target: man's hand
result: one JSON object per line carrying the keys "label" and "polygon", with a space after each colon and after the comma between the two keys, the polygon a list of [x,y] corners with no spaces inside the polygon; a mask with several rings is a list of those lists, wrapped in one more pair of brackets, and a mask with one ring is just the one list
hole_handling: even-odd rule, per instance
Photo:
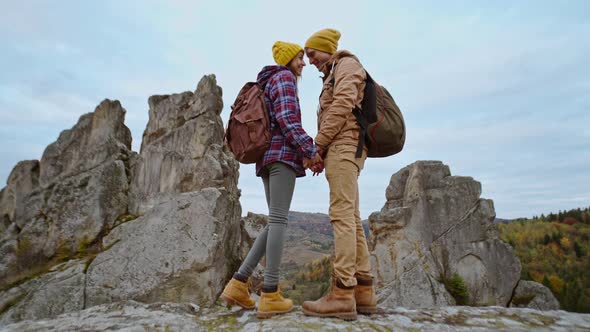
{"label": "man's hand", "polygon": [[319,153],[316,153],[312,159],[310,159],[304,158],[303,163],[304,168],[307,169],[319,163],[322,163],[323,161],[323,160]]}
{"label": "man's hand", "polygon": [[323,172],[324,168],[324,164],[323,161],[321,162],[316,164],[310,167],[313,173],[312,176],[314,176],[318,175]]}

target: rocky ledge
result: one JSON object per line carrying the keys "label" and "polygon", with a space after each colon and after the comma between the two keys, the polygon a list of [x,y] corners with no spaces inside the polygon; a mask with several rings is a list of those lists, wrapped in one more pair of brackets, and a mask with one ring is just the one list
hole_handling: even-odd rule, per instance
{"label": "rocky ledge", "polygon": [[412,309],[396,308],[383,310],[382,314],[370,316],[360,316],[355,322],[347,322],[337,319],[316,318],[304,316],[298,306],[293,312],[266,320],[257,319],[254,311],[245,311],[218,305],[208,308],[202,308],[197,305],[188,303],[160,303],[146,304],[130,301],[97,306],[81,311],[63,314],[53,319],[30,321],[22,321],[18,323],[0,327],[0,331],[153,331],[336,331],[499,331],[590,331],[590,315],[573,313],[559,310],[546,311],[524,308],[484,307],[468,307],[460,306],[425,309]]}

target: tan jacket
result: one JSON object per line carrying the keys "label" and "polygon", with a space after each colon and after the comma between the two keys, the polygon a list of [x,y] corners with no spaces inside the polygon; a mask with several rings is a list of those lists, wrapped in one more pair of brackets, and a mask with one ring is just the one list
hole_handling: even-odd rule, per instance
{"label": "tan jacket", "polygon": [[[364,69],[357,58],[348,51],[342,50],[334,54],[327,64],[331,69],[329,75],[325,78],[320,98],[320,107],[318,115],[318,133],[315,139],[316,144],[325,148],[333,144],[340,144],[357,146],[359,137],[359,127],[355,117],[352,112],[356,105],[360,107],[363,98],[365,85],[366,73]],[[335,76],[335,86],[332,86],[332,80]]]}

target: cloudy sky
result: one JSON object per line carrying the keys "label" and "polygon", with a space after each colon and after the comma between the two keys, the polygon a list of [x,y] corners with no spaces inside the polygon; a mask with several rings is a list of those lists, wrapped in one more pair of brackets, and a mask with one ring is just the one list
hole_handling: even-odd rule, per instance
{"label": "cloudy sky", "polygon": [[[363,219],[385,203],[385,189],[393,172],[417,160],[442,160],[454,175],[471,176],[482,183],[483,197],[493,199],[499,218],[529,217],[553,211],[590,206],[590,1],[369,1],[294,1],[290,3],[269,1],[28,1],[3,1],[0,16],[0,180],[3,185],[12,169],[19,160],[40,159],[45,147],[57,139],[60,132],[73,126],[81,115],[90,111],[105,98],[120,100],[127,111],[126,123],[133,133],[133,150],[138,151],[148,116],[148,96],[193,91],[203,75],[214,73],[224,92],[223,122],[228,119],[229,107],[242,84],[255,78],[262,66],[272,63],[271,45],[278,39],[303,44],[307,37],[321,28],[330,27],[341,30],[340,48],[355,52],[375,79],[390,90],[403,112],[407,127],[407,144],[402,154],[384,159],[369,159],[360,178],[361,211]],[[328,213],[328,189],[325,177],[307,177],[298,180],[291,210]],[[316,132],[315,115],[321,83],[315,66],[306,66],[299,87],[305,129],[313,136]],[[254,176],[253,167],[240,167],[243,211],[267,213],[260,180]]]}

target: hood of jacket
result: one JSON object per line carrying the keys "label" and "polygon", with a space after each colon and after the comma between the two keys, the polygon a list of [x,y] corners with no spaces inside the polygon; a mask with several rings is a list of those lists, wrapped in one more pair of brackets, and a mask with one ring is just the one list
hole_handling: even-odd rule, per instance
{"label": "hood of jacket", "polygon": [[[258,73],[257,80],[260,83],[267,81],[274,75],[279,72],[284,70],[288,70],[289,69],[285,66],[275,65],[270,65],[263,67],[261,71]],[[265,83],[263,86],[264,87]]]}
{"label": "hood of jacket", "polygon": [[360,60],[353,54],[350,51],[346,50],[340,50],[333,54],[331,58],[326,62],[325,66],[327,66],[327,73],[329,74],[332,70],[335,65],[340,61],[340,59],[347,57],[351,57],[360,63]]}

